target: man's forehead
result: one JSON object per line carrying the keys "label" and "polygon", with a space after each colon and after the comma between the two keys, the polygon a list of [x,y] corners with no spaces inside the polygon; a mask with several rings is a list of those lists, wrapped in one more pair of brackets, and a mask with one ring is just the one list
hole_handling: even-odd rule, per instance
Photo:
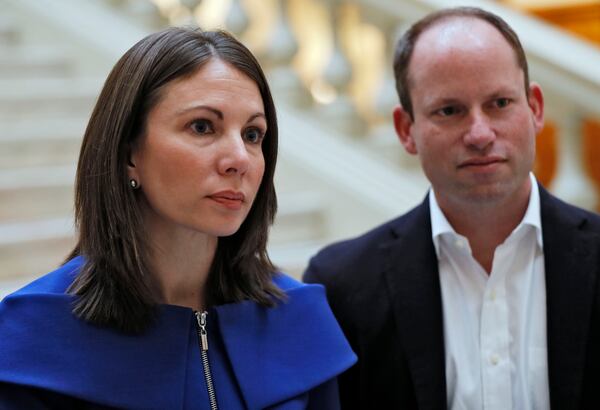
{"label": "man's forehead", "polygon": [[506,40],[498,30],[491,24],[486,21],[479,18],[468,16],[449,16],[438,21],[421,33],[415,45],[414,53],[424,52],[430,55],[436,53],[442,53],[449,50],[465,48],[473,49],[490,47],[490,43],[498,41],[505,43],[509,48],[510,46]]}
{"label": "man's forehead", "polygon": [[[515,50],[497,28],[490,23],[479,18],[468,16],[451,16],[442,19],[426,29],[419,37],[409,63],[409,67],[407,79],[409,89],[414,90],[418,83],[420,88],[425,87],[428,94],[435,94],[435,88],[443,86],[444,90],[444,97],[459,95],[468,88],[470,82],[464,77],[473,78],[480,78],[485,74],[494,75],[489,84],[499,85],[506,83],[510,84],[513,79],[508,73],[508,67],[521,70]],[[457,92],[451,92],[453,85]],[[488,90],[491,94],[497,90]],[[459,79],[458,83],[451,79]]]}
{"label": "man's forehead", "polygon": [[454,68],[478,62],[500,60],[500,56],[510,56],[513,60],[515,65],[518,66],[518,59],[514,49],[496,27],[484,20],[469,16],[453,16],[445,18],[429,27],[419,36],[409,62],[408,79],[409,88],[414,86],[415,76],[419,76],[426,67],[450,67]]}

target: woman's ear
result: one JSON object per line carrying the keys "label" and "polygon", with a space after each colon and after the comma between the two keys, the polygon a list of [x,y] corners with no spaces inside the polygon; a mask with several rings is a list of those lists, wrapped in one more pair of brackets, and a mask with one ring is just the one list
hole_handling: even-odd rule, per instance
{"label": "woman's ear", "polygon": [[404,110],[400,105],[395,107],[393,114],[393,120],[395,129],[400,141],[405,149],[409,154],[416,155],[417,153],[417,148],[414,139],[411,134],[411,129],[413,122],[411,117],[409,113]]}
{"label": "woman's ear", "polygon": [[137,154],[136,156],[137,151],[133,145],[130,145],[128,150],[127,161],[127,169],[128,179],[137,181],[139,184],[139,175],[136,166]]}

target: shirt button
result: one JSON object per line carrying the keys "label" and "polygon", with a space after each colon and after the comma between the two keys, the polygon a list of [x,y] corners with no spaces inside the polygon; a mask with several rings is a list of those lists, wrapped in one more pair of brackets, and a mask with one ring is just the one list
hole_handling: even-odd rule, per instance
{"label": "shirt button", "polygon": [[462,239],[457,239],[455,242],[455,246],[460,249],[463,249],[464,247],[464,241],[460,240]]}
{"label": "shirt button", "polygon": [[496,355],[492,355],[490,358],[490,363],[494,366],[496,366],[499,362],[499,357]]}
{"label": "shirt button", "polygon": [[489,298],[492,302],[495,301],[496,297],[496,293],[493,289],[490,293]]}

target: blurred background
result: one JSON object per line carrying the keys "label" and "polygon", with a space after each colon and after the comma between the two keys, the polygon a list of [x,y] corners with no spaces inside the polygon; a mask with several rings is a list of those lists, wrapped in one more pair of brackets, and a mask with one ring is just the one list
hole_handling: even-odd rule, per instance
{"label": "blurred background", "polygon": [[392,128],[391,111],[397,102],[391,66],[394,44],[411,23],[432,10],[455,5],[477,5],[503,16],[519,34],[528,55],[532,79],[542,84],[546,99],[547,125],[539,138],[535,173],[540,181],[559,197],[588,209],[599,210],[600,168],[600,0],[507,0],[503,1],[393,0],[0,0],[0,297],[59,265],[74,243],[72,210],[74,174],[80,143],[91,108],[112,65],[131,46],[148,33],[170,25],[198,25],[206,29],[225,28],[240,38],[260,59],[273,89],[280,125],[280,152],[276,180],[281,207],[269,243],[270,256],[284,270],[299,277],[310,256],[327,243],[359,234],[410,209],[424,199],[428,186],[416,159],[404,153]]}

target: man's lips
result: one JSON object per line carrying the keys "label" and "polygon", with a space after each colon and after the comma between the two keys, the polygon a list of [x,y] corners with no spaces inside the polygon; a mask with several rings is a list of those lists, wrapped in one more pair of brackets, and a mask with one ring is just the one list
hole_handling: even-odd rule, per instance
{"label": "man's lips", "polygon": [[504,158],[497,156],[490,156],[486,157],[482,157],[470,158],[459,163],[459,168],[472,167],[483,167],[499,163],[502,163],[506,161]]}

